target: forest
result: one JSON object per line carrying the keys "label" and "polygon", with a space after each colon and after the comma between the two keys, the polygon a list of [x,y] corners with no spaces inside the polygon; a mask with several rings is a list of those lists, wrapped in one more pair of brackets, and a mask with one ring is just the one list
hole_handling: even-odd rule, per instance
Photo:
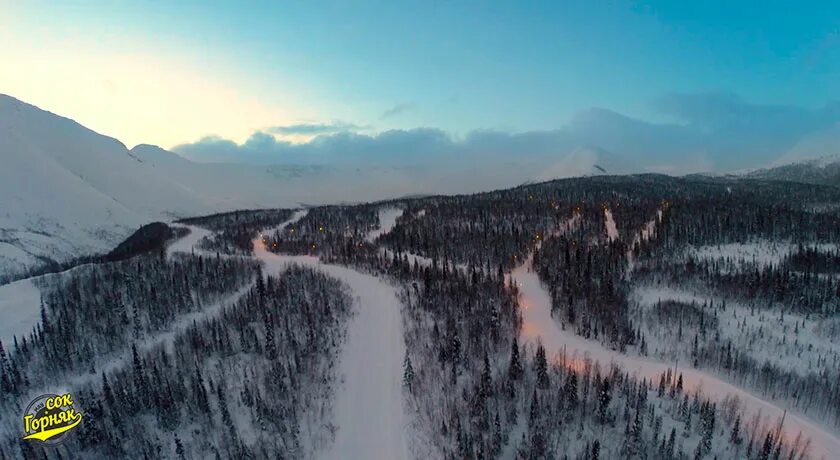
{"label": "forest", "polygon": [[[79,434],[54,450],[19,441],[13,417],[3,417],[0,458],[72,458],[80,452],[91,458],[267,458],[316,458],[339,430],[332,422],[333,398],[341,380],[335,371],[356,304],[347,284],[314,268],[293,265],[270,274],[255,255],[255,241],[274,254],[307,255],[384,279],[399,292],[406,350],[401,371],[405,411],[410,415],[411,451],[415,458],[470,459],[646,459],[748,458],[761,460],[809,458],[809,439],[785,429],[784,420],[768,420],[744,411],[736,398],[720,398],[694,390],[679,370],[662,372],[654,378],[636,375],[616,364],[583,358],[525,339],[522,294],[511,273],[521,266],[533,271],[548,294],[555,326],[614,352],[701,370],[838,431],[840,414],[840,210],[827,204],[840,202],[840,190],[828,186],[745,179],[640,175],[566,179],[471,195],[421,197],[355,205],[247,211],[184,219],[172,225],[211,231],[191,254],[170,254],[159,248],[119,261],[100,261],[41,282],[41,318],[37,327],[0,347],[0,409],[11,415],[34,393],[59,380],[75,392],[88,417]],[[400,210],[393,227],[380,233],[384,208]]]}

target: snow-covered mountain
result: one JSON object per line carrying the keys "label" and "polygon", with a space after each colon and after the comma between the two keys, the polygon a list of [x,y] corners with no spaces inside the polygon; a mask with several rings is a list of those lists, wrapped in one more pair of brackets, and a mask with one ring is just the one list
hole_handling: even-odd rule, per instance
{"label": "snow-covered mountain", "polygon": [[116,139],[99,134],[70,119],[40,109],[0,93],[0,282],[51,261],[62,262],[82,255],[105,252],[142,225],[148,222],[236,209],[297,206],[307,204],[358,202],[416,194],[468,192],[491,186],[514,185],[524,173],[511,168],[515,173],[499,176],[491,171],[440,171],[361,164],[340,166],[286,165],[258,166],[254,165],[193,162],[156,146],[140,145],[130,149]]}
{"label": "snow-covered mountain", "polygon": [[[391,162],[374,163],[351,156],[339,165],[328,163],[324,165],[265,165],[195,162],[155,146],[142,144],[129,149],[119,141],[93,131],[72,120],[38,108],[6,95],[0,95],[0,234],[0,282],[51,261],[62,262],[83,255],[105,252],[146,222],[231,210],[370,201],[414,195],[471,193],[564,177],[635,172],[633,164],[611,150],[595,147],[558,146],[557,154],[547,152],[534,156],[520,156],[503,149],[495,155],[433,156],[411,166],[398,166]],[[592,145],[581,140],[580,146]]]}
{"label": "snow-covered mountain", "polygon": [[212,209],[201,197],[157,174],[147,165],[138,160],[117,140],[97,134],[73,121],[38,109],[7,96],[0,96],[0,156],[3,166],[0,170],[0,275],[20,271],[38,264],[44,260],[62,260],[81,254],[106,249],[133,229],[152,218],[159,218],[168,213],[183,213],[195,209]]}
{"label": "snow-covered mountain", "polygon": [[297,206],[299,202],[314,203],[365,200],[404,193],[405,181],[392,171],[378,170],[343,171],[311,166],[259,166],[195,163],[155,146],[140,145],[130,150],[118,140],[97,133],[71,120],[40,109],[9,96],[0,95],[0,220],[0,280],[52,261],[61,262],[82,255],[106,251],[144,223],[176,217],[243,208]]}
{"label": "snow-covered mountain", "polygon": [[796,182],[840,186],[840,155],[832,155],[812,159],[774,166],[769,168],[756,170],[745,174],[747,177],[791,181]]}

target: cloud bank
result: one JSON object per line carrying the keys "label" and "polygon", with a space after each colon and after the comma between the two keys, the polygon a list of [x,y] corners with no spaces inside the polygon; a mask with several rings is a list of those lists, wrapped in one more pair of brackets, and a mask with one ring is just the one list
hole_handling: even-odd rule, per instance
{"label": "cloud bank", "polygon": [[368,128],[367,127],[345,122],[336,121],[331,123],[305,123],[270,127],[263,130],[264,132],[281,135],[306,135],[310,136],[349,131],[355,131]]}
{"label": "cloud bank", "polygon": [[[462,137],[455,137],[440,129],[424,128],[385,131],[377,134],[355,133],[354,125],[294,125],[255,132],[243,145],[217,137],[206,137],[194,143],[175,146],[173,150],[194,161],[264,164],[380,165],[425,168],[466,168],[476,165],[502,167],[545,167],[553,174],[562,175],[563,170],[579,173],[597,163],[611,173],[655,171],[676,174],[707,171],[726,171],[767,165],[802,145],[808,139],[837,134],[837,124],[840,120],[840,103],[831,103],[817,109],[788,106],[751,104],[729,93],[708,93],[704,94],[668,94],[656,102],[659,110],[674,121],[667,123],[654,123],[626,116],[607,109],[592,109],[580,112],[566,126],[553,130],[513,133],[490,130],[476,130]],[[296,144],[276,139],[271,133],[287,134],[292,132],[316,135],[310,142]],[[836,146],[837,142],[820,142],[805,145]],[[812,152],[821,155],[838,152]]]}

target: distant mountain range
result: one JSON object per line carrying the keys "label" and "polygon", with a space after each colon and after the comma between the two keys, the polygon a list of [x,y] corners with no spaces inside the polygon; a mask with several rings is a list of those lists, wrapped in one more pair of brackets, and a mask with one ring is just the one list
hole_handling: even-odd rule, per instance
{"label": "distant mountain range", "polygon": [[[116,139],[96,133],[74,121],[0,94],[0,235],[0,282],[50,262],[63,262],[78,256],[105,253],[144,223],[230,210],[358,202],[417,195],[469,193],[558,178],[648,171],[671,173],[667,168],[636,164],[627,157],[599,147],[578,147],[534,157],[516,157],[515,152],[486,158],[480,155],[452,160],[440,159],[409,167],[347,161],[342,165],[253,165],[226,163],[198,163],[153,145],[139,145],[130,149]],[[791,164],[747,173],[747,177],[840,185],[840,158]]]}

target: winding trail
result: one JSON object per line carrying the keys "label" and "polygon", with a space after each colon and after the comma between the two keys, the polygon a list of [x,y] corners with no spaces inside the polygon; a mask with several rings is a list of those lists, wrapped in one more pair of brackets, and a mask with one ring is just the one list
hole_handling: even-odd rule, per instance
{"label": "winding trail", "polygon": [[[400,302],[394,287],[382,279],[347,267],[322,263],[317,257],[279,255],[267,251],[261,237],[253,241],[255,256],[263,262],[268,273],[276,273],[285,269],[292,263],[316,268],[346,283],[355,295],[357,309],[348,326],[347,342],[341,353],[339,374],[341,381],[338,387],[334,409],[334,423],[338,427],[334,443],[325,452],[315,453],[318,459],[340,459],[399,460],[409,459],[407,436],[408,419],[404,413],[402,383],[402,363],[405,351]],[[0,327],[0,340],[10,340],[13,334],[27,333],[40,320],[40,293],[30,278],[0,286],[0,310],[5,320]],[[202,311],[182,317],[175,326],[145,342],[147,346],[171,340],[175,334],[196,319],[217,314],[221,307],[241,296],[249,287],[245,287]],[[190,225],[177,225],[190,229],[189,234],[173,242],[167,249],[167,254],[204,252],[197,247],[198,242],[213,231]],[[380,212],[380,226],[368,235],[369,242],[391,230],[402,210],[384,207]],[[306,210],[299,210],[288,220],[271,231],[282,229],[307,215]],[[127,357],[119,356],[104,364],[103,368],[111,369],[126,365]],[[71,380],[70,385],[74,386],[95,377],[84,375]]]}
{"label": "winding trail", "polygon": [[[265,263],[266,273],[277,273],[292,263],[316,268],[346,283],[356,297],[357,309],[348,326],[347,342],[341,353],[339,374],[341,379],[336,395],[334,410],[334,422],[338,428],[334,442],[330,448],[315,456],[325,459],[343,459],[400,460],[409,458],[406,429],[409,419],[404,415],[402,384],[402,362],[405,352],[401,311],[402,306],[393,287],[382,279],[347,267],[323,263],[316,257],[275,254],[268,251],[261,238],[254,240],[255,256]],[[388,218],[381,213],[394,212],[384,209],[380,211],[381,226],[372,238],[390,231],[397,217]],[[297,219],[304,217],[296,214]]]}
{"label": "winding trail", "polygon": [[[520,288],[520,301],[524,321],[522,333],[525,338],[533,342],[540,340],[549,353],[565,353],[564,358],[567,365],[582,366],[587,359],[600,362],[602,366],[615,363],[631,374],[657,382],[660,375],[672,366],[661,362],[619,353],[605,347],[598,342],[580,337],[570,330],[563,330],[552,317],[550,296],[531,267],[531,258],[510,274]],[[704,395],[718,401],[731,394],[738,397],[746,414],[745,422],[755,414],[760,414],[767,423],[777,423],[784,413],[783,408],[764,400],[747,391],[697,369],[686,368],[677,370],[684,375],[684,388],[688,391],[701,390]],[[784,420],[785,437],[789,442],[800,432],[811,441],[809,453],[815,459],[831,459],[840,457],[840,439],[816,423],[802,416],[788,412]]]}

